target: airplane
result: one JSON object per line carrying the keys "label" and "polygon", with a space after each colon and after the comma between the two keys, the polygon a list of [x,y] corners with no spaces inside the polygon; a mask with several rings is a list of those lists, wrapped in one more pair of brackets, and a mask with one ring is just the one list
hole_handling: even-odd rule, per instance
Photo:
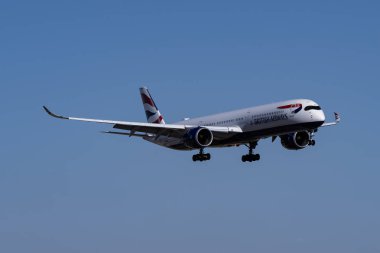
{"label": "airplane", "polygon": [[273,143],[278,136],[283,147],[289,150],[298,150],[315,145],[314,135],[320,127],[337,125],[340,121],[339,113],[334,113],[336,121],[326,123],[324,112],[316,102],[308,99],[295,99],[253,107],[206,116],[192,119],[186,118],[182,121],[172,124],[166,124],[147,87],[140,87],[140,93],[148,123],[69,117],[53,114],[47,107],[43,106],[44,110],[51,116],[60,119],[110,124],[119,131],[106,131],[102,133],[139,137],[152,143],[176,150],[200,150],[192,157],[193,161],[204,161],[212,159],[210,153],[204,153],[205,148],[228,147],[236,147],[244,144],[248,149],[248,154],[242,156],[242,162],[251,162],[260,160],[260,155],[253,152],[260,139],[271,138]]}

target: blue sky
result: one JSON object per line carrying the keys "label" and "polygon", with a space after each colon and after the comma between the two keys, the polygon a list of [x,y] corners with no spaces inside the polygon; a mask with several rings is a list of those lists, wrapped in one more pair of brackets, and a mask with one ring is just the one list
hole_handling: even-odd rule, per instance
{"label": "blue sky", "polygon": [[[9,1],[0,3],[0,112],[2,116],[0,136],[0,252],[9,252],[290,252],[380,252],[380,193],[378,161],[379,90],[380,22],[378,1],[190,1],[186,2],[172,1]],[[211,149],[212,161],[205,163],[193,163],[190,158],[194,152],[178,152],[159,147],[135,138],[102,135],[99,131],[108,130],[109,126],[54,120],[45,114],[40,107],[45,104],[56,112],[77,116],[136,121],[146,121],[138,90],[141,85],[148,86],[167,122],[292,98],[310,98],[319,102],[331,120],[333,111],[341,112],[343,124],[318,131],[316,147],[298,151],[286,151],[279,142],[261,141],[257,149],[263,159],[255,164],[240,163],[241,155],[246,153],[245,148]]]}

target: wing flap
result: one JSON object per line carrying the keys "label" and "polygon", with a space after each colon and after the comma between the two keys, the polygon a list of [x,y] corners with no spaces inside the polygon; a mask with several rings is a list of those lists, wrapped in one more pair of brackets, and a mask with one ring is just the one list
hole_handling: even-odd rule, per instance
{"label": "wing flap", "polygon": [[145,134],[138,134],[131,132],[123,132],[107,131],[102,131],[102,133],[108,134],[121,135],[125,135],[131,137],[133,136],[138,137],[145,137],[149,135]]}

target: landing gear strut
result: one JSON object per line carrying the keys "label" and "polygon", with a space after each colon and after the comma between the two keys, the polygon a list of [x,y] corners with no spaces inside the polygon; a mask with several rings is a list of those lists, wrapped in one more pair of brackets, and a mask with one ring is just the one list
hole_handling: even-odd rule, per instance
{"label": "landing gear strut", "polygon": [[315,146],[316,142],[314,139],[313,140],[316,130],[312,131],[310,133],[310,139],[308,145],[313,146]]}
{"label": "landing gear strut", "polygon": [[243,155],[242,158],[242,162],[251,162],[260,160],[260,155],[258,154],[254,154],[253,151],[256,147],[257,146],[257,142],[252,142],[254,143],[248,143],[250,144],[246,145],[249,149],[249,153],[247,155]]}
{"label": "landing gear strut", "polygon": [[193,155],[192,159],[194,162],[197,161],[206,161],[211,159],[211,157],[210,153],[206,153],[205,155],[204,150],[205,149],[201,148],[199,154],[197,154]]}

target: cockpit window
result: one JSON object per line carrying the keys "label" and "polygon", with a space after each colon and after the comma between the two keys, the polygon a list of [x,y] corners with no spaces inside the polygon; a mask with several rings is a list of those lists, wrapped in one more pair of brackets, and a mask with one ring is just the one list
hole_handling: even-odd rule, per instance
{"label": "cockpit window", "polygon": [[306,106],[304,110],[306,111],[313,110],[321,110],[321,107],[319,106]]}

